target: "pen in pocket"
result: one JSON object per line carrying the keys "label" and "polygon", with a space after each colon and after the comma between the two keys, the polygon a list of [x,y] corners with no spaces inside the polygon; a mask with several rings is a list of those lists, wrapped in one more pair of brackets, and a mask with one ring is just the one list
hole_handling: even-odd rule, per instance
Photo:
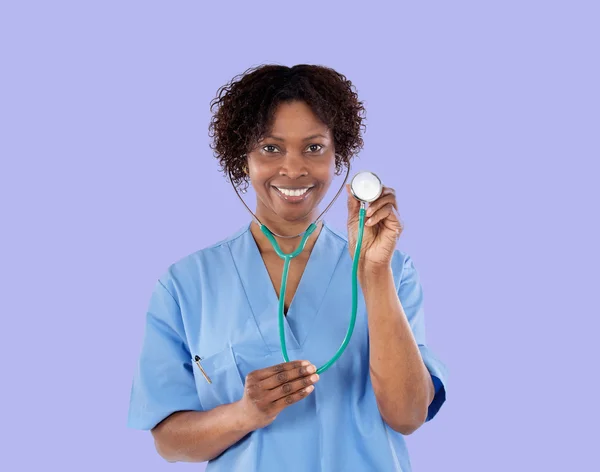
{"label": "pen in pocket", "polygon": [[195,361],[206,380],[209,384],[213,384],[211,380],[206,373],[200,362],[203,359],[196,355],[195,357]]}

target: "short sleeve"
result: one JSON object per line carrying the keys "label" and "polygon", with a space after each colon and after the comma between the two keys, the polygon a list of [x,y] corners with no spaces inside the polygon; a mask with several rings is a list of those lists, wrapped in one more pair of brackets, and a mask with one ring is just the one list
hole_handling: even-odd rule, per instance
{"label": "short sleeve", "polygon": [[398,291],[399,298],[410,325],[424,362],[431,375],[435,390],[435,396],[428,409],[427,421],[431,420],[437,413],[446,399],[447,368],[442,362],[426,344],[425,327],[425,318],[423,304],[423,292],[418,273],[410,256],[404,254],[402,269]]}
{"label": "short sleeve", "polygon": [[179,305],[160,280],[156,284],[150,300],[146,318],[142,347],[132,384],[128,420],[128,427],[145,430],[149,430],[174,412],[188,410],[201,411],[201,407],[196,389],[192,366],[192,360],[187,344]]}

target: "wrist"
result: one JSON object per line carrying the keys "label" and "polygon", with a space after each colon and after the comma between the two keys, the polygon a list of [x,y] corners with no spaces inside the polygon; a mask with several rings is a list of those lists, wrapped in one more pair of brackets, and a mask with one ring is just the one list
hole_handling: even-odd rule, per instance
{"label": "wrist", "polygon": [[363,290],[371,290],[372,288],[381,286],[383,281],[391,277],[393,280],[393,272],[390,264],[366,264],[363,268],[359,269],[358,276],[359,282]]}
{"label": "wrist", "polygon": [[358,275],[361,279],[368,280],[376,280],[382,277],[384,277],[391,273],[391,265],[389,262],[381,263],[377,263],[365,261],[359,265]]}
{"label": "wrist", "polygon": [[258,427],[247,412],[242,399],[238,401],[231,404],[233,410],[233,414],[236,421],[235,426],[237,430],[246,434],[255,431]]}

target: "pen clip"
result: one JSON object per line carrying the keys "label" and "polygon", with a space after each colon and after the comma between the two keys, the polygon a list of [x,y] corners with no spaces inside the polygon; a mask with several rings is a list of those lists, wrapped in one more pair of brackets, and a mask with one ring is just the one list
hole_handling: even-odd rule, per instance
{"label": "pen clip", "polygon": [[197,355],[196,354],[195,359],[194,359],[204,377],[209,384],[212,384],[212,382],[208,375],[206,373],[200,362],[203,359]]}

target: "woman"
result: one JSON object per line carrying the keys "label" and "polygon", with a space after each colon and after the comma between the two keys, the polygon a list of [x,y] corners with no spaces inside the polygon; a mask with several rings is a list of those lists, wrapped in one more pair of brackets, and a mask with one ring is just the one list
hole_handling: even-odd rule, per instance
{"label": "woman", "polygon": [[[359,309],[353,336],[341,358],[320,376],[314,372],[332,357],[345,337],[351,310],[351,275],[360,203],[348,192],[348,239],[323,222],[311,235],[304,251],[291,263],[285,299],[285,332],[290,362],[283,362],[278,327],[278,299],[283,263],[254,221],[224,241],[196,252],[175,263],[159,278],[150,302],[142,352],[132,388],[129,426],[152,431],[159,454],[169,461],[209,462],[207,471],[410,471],[410,464],[403,436],[411,433],[435,415],[445,400],[444,368],[425,344],[422,290],[411,258],[394,248],[401,231],[394,191],[385,187],[381,197],[368,206],[359,270]],[[335,175],[348,169],[352,156],[362,148],[363,108],[350,81],[330,68],[306,65],[289,67],[269,65],[250,70],[221,89],[212,104],[211,132],[213,147],[222,167],[238,189],[251,184],[257,194],[256,215],[273,233],[289,237],[304,232],[320,213],[318,208]],[[301,238],[276,238],[285,253],[295,250]]]}

